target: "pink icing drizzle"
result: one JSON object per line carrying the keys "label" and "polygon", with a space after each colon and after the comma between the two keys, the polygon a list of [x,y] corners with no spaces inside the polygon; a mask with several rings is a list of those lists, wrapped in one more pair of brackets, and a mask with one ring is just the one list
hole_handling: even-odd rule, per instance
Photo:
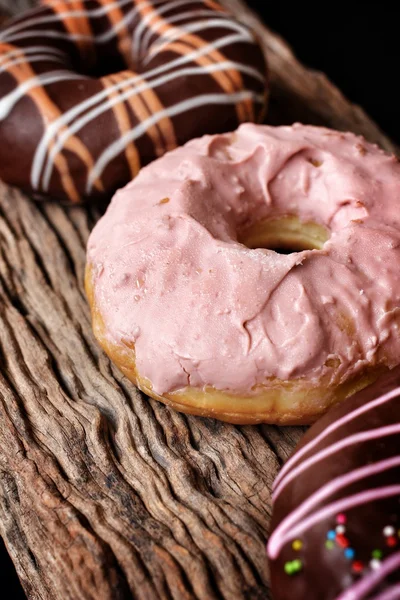
{"label": "pink icing drizzle", "polygon": [[[400,456],[396,456],[352,471],[336,478],[326,484],[314,493],[297,508],[290,513],[278,526],[271,535],[269,542],[269,551],[271,558],[276,558],[280,549],[282,548],[282,538],[286,539],[292,535],[292,528],[316,506],[342,489],[355,482],[396,467],[400,466]],[[398,430],[400,433],[400,426]]]}
{"label": "pink icing drizzle", "polygon": [[400,388],[396,388],[390,392],[350,412],[332,423],[327,427],[317,436],[297,451],[283,466],[274,482],[274,495],[289,471],[299,462],[301,458],[315,447],[329,435],[341,427],[360,416],[388,402],[400,395]]}
{"label": "pink icing drizzle", "polygon": [[[374,363],[381,348],[390,367],[397,363],[400,349],[397,320],[400,297],[400,166],[397,160],[356,136],[308,126],[272,127],[244,124],[234,134],[207,136],[189,143],[144,168],[138,177],[115,195],[107,211],[92,232],[88,246],[88,260],[94,267],[95,298],[111,340],[118,343],[123,339],[135,342],[136,364],[141,376],[150,380],[156,393],[163,394],[189,385],[200,388],[206,385],[238,393],[251,393],[254,386],[274,377],[285,380],[303,377],[317,384],[323,375],[343,381]],[[312,220],[328,227],[332,236],[322,249],[285,255],[262,249],[250,250],[237,241],[239,231],[258,220],[296,213],[302,221]],[[339,325],[344,314],[355,327],[351,334]],[[326,360],[334,357],[340,359],[340,368],[327,367]]]}
{"label": "pink icing drizzle", "polygon": [[275,537],[275,531],[269,540],[268,547],[269,558],[276,559],[283,546],[290,540],[300,535],[308,529],[312,527],[317,523],[331,516],[348,510],[357,506],[378,500],[400,495],[400,485],[390,485],[366,490],[356,494],[351,495],[339,500],[335,501],[312,513],[304,519],[301,520],[288,531],[281,533],[279,531]]}
{"label": "pink icing drizzle", "polygon": [[393,586],[389,588],[384,592],[375,598],[374,600],[399,600],[400,596],[400,584]]}
{"label": "pink icing drizzle", "polygon": [[[400,552],[398,552],[385,559],[381,566],[378,570],[371,572],[360,580],[354,584],[340,595],[336,600],[359,600],[366,597],[368,593],[382,581],[387,575],[400,568]],[[394,586],[386,592],[376,598],[376,600],[386,600],[400,598],[400,586]],[[397,592],[399,595],[389,595],[390,590],[392,592]]]}
{"label": "pink icing drizzle", "polygon": [[291,470],[283,481],[278,485],[274,491],[273,500],[276,502],[283,489],[292,481],[301,475],[312,466],[321,461],[344,449],[360,443],[382,438],[388,436],[400,434],[400,423],[396,424],[392,424],[378,428],[360,432],[350,436],[347,436],[335,443],[328,446],[322,450],[312,455]]}

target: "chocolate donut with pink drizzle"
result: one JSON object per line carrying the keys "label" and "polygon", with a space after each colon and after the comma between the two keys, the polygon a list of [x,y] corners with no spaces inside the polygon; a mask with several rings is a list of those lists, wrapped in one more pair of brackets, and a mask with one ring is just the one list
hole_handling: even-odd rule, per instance
{"label": "chocolate donut with pink drizzle", "polygon": [[[400,165],[397,159],[354,135],[311,126],[273,127],[244,124],[235,133],[201,137],[172,152],[143,169],[138,177],[115,195],[108,210],[92,232],[88,246],[87,287],[93,311],[94,330],[103,347],[122,370],[148,394],[186,412],[217,417],[232,422],[309,423],[336,402],[370,383],[382,372],[400,363]],[[276,252],[277,246],[293,250],[288,255]]]}
{"label": "chocolate donut with pink drizzle", "polygon": [[397,367],[383,378],[333,409],[309,430],[294,454],[283,468],[275,483],[272,528],[268,549],[271,567],[273,600],[394,600],[400,598],[400,386],[400,368]]}

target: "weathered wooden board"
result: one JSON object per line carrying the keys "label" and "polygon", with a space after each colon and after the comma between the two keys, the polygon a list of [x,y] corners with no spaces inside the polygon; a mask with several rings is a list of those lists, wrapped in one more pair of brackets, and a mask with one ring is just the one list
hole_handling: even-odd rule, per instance
{"label": "weathered wooden board", "polygon": [[[29,599],[45,600],[192,599],[256,600],[268,598],[268,577],[265,550],[270,512],[270,488],[275,475],[301,435],[300,428],[235,427],[213,421],[180,415],[144,397],[109,363],[92,336],[83,286],[86,239],[100,212],[92,207],[66,208],[51,204],[38,205],[0,183],[0,530]],[[352,106],[325,77],[300,65],[284,41],[266,29],[240,0],[224,0],[240,17],[256,28],[268,55],[273,84],[268,121],[277,124],[300,120],[359,132],[390,150],[396,149],[359,107]],[[30,0],[0,0],[0,11],[14,13],[30,4]]]}

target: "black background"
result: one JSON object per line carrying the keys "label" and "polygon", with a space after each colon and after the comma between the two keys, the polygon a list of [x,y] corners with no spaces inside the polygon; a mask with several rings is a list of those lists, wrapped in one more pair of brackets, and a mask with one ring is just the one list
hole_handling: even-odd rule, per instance
{"label": "black background", "polygon": [[[309,66],[324,71],[352,101],[362,105],[387,134],[400,143],[400,45],[400,7],[398,1],[352,2],[342,3],[321,1],[317,2],[284,2],[280,0],[248,0],[249,4],[258,11],[268,25],[283,36],[292,46],[298,57]],[[2,576],[2,589],[0,596],[6,600],[21,600],[25,598],[19,585],[15,571],[0,539],[0,572]]]}
{"label": "black background", "polygon": [[258,11],[268,26],[282,35],[292,46],[298,58],[307,65],[325,72],[350,100],[361,105],[389,136],[400,144],[400,4],[398,0],[369,2],[365,1],[355,2],[299,1],[287,2],[280,0],[247,0],[248,4]]}

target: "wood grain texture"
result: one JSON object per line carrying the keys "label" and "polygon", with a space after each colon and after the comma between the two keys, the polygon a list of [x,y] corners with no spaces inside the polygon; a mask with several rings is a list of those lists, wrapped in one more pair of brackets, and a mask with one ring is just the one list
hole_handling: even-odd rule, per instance
{"label": "wood grain texture", "polygon": [[[28,597],[35,600],[199,599],[254,600],[268,598],[268,577],[265,550],[270,512],[270,488],[280,465],[292,450],[303,431],[299,428],[280,429],[272,426],[236,427],[205,419],[184,416],[144,397],[113,367],[94,341],[83,286],[86,239],[100,212],[92,207],[65,208],[51,203],[39,205],[0,183],[0,530]],[[361,109],[350,104],[324,76],[302,67],[282,40],[265,28],[240,0],[224,0],[241,18],[253,26],[265,46],[273,79],[269,121],[276,124],[298,120],[356,131],[392,151],[395,147]],[[0,0],[0,11],[13,13],[30,4],[30,0]]]}

